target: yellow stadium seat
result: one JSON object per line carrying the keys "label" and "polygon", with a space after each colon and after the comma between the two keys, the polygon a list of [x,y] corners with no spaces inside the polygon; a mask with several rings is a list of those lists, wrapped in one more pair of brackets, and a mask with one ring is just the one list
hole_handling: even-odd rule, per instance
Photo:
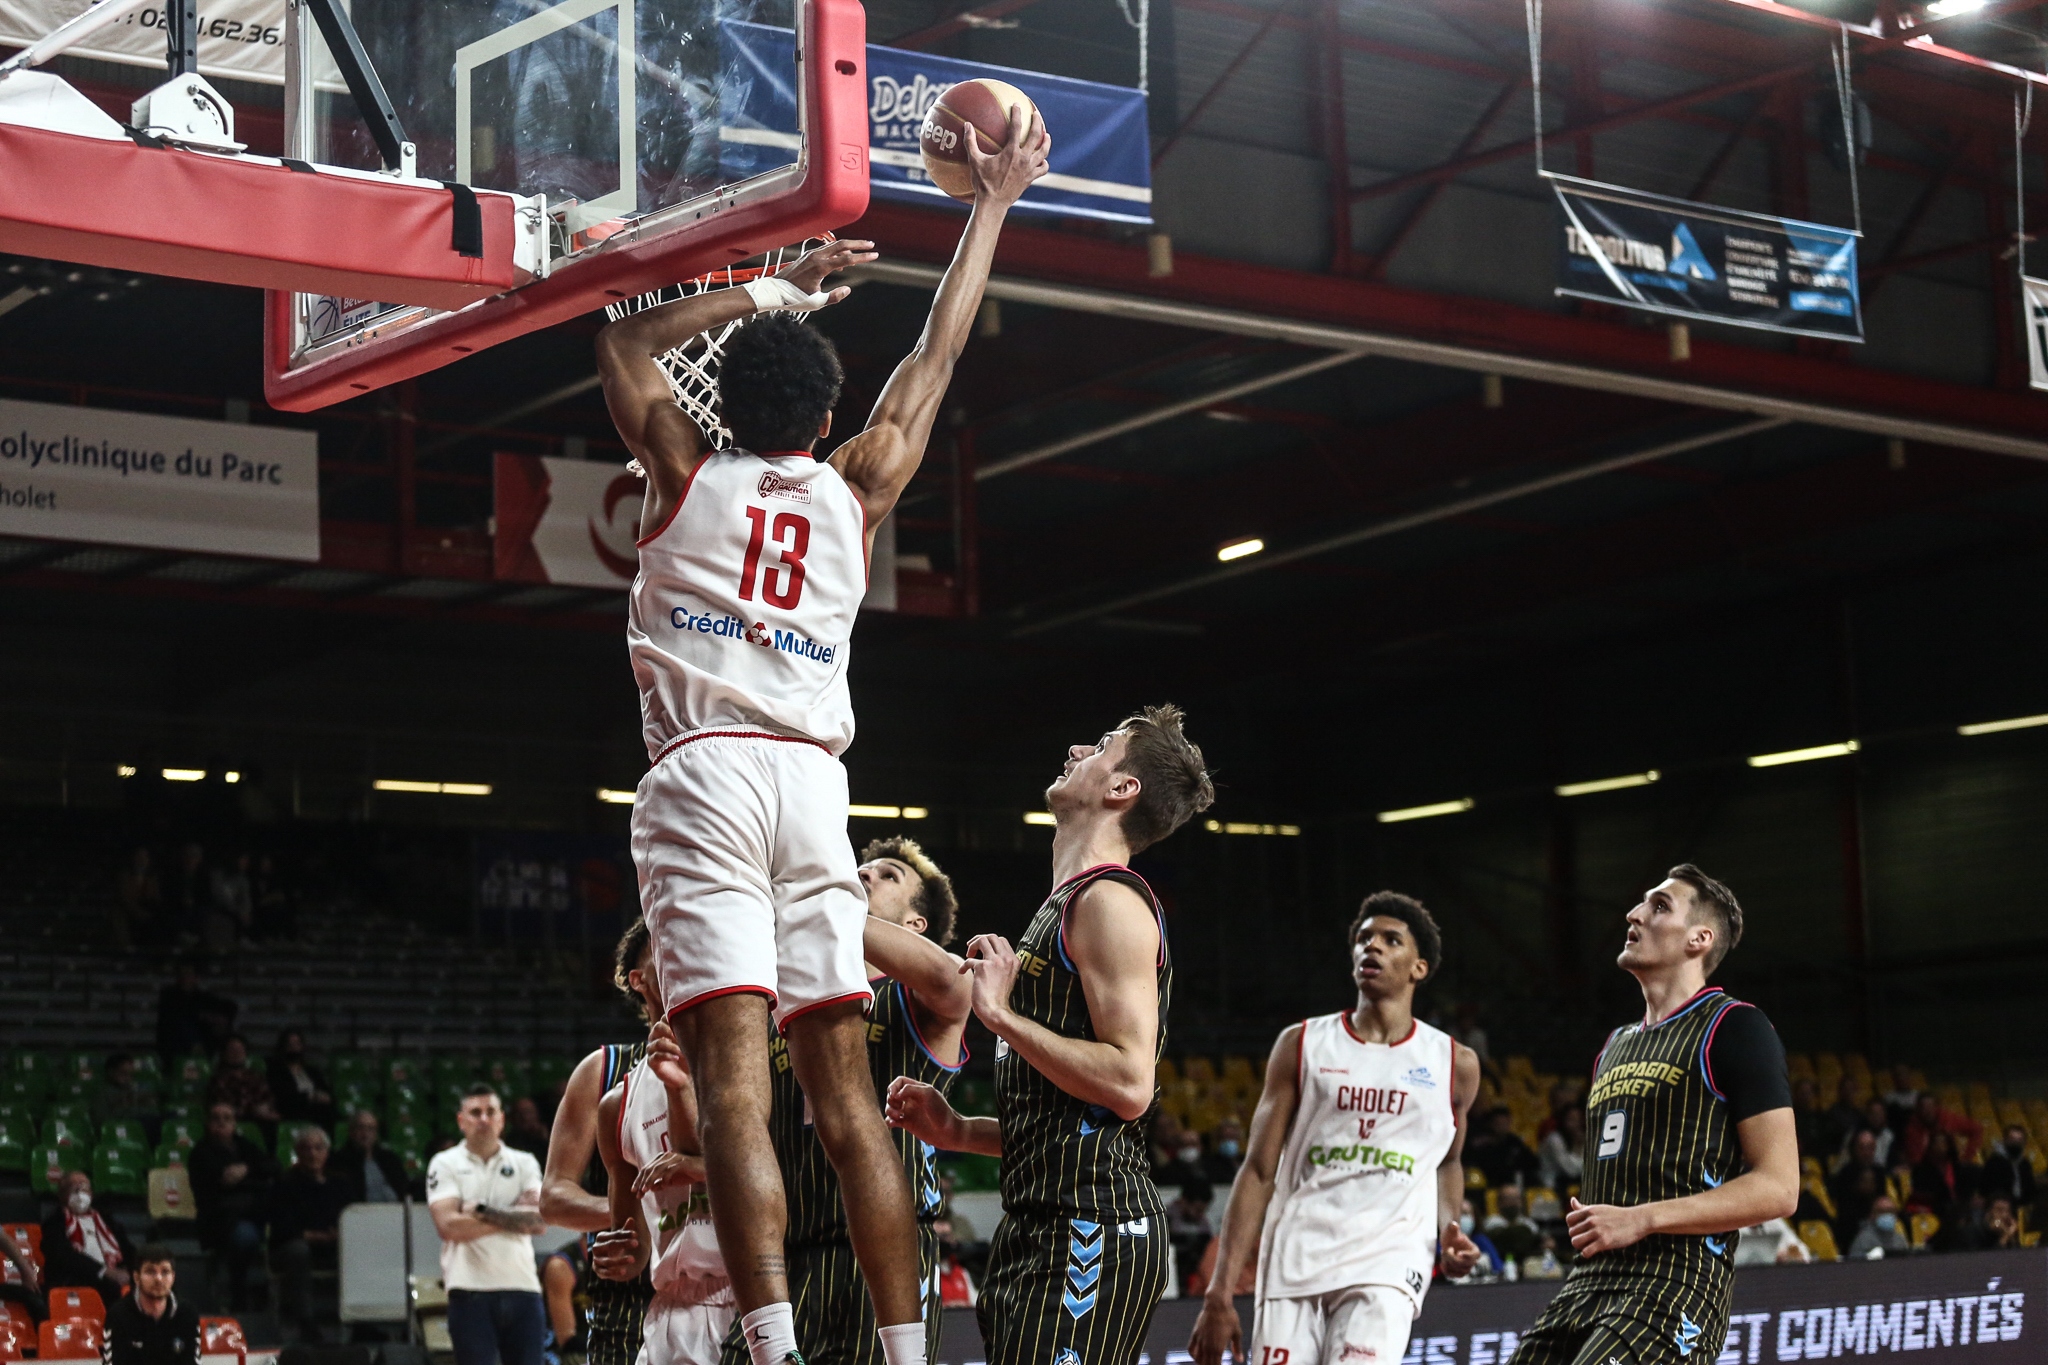
{"label": "yellow stadium seat", "polygon": [[1921,1211],[1912,1213],[1909,1220],[1909,1234],[1911,1243],[1915,1248],[1925,1247],[1938,1231],[1941,1225],[1938,1217],[1930,1212]]}
{"label": "yellow stadium seat", "polygon": [[1815,1073],[1811,1057],[1803,1052],[1787,1053],[1788,1073],[1793,1079],[1813,1077]]}
{"label": "yellow stadium seat", "polygon": [[1174,1063],[1171,1059],[1162,1058],[1156,1063],[1155,1074],[1157,1082],[1161,1088],[1171,1088],[1179,1079],[1179,1073]]}
{"label": "yellow stadium seat", "polygon": [[1799,1236],[1813,1254],[1817,1261],[1828,1262],[1838,1261],[1840,1257],[1831,1228],[1824,1220],[1807,1220],[1799,1224],[1796,1230]]}
{"label": "yellow stadium seat", "polygon": [[1824,1167],[1818,1157],[1809,1156],[1801,1160],[1802,1179],[1824,1179],[1825,1175]]}
{"label": "yellow stadium seat", "polygon": [[1997,1113],[2002,1126],[2017,1124],[2024,1128],[2028,1126],[2026,1112],[2023,1105],[2016,1100],[2008,1099],[1997,1104]]}
{"label": "yellow stadium seat", "polygon": [[1205,1083],[1215,1080],[1215,1070],[1213,1062],[1205,1057],[1191,1056],[1184,1059],[1182,1065],[1183,1074],[1186,1079]]}
{"label": "yellow stadium seat", "polygon": [[1249,1059],[1242,1056],[1226,1056],[1223,1063],[1222,1078],[1227,1082],[1249,1080],[1253,1074],[1253,1068]]}
{"label": "yellow stadium seat", "polygon": [[1909,1068],[1908,1082],[1916,1091],[1930,1089],[1930,1084],[1925,1072],[1917,1068]]}
{"label": "yellow stadium seat", "polygon": [[1480,1191],[1487,1188],[1487,1182],[1484,1173],[1476,1167],[1466,1166],[1465,1172],[1466,1187],[1468,1191]]}
{"label": "yellow stadium seat", "polygon": [[1824,1179],[1817,1176],[1809,1176],[1803,1183],[1802,1188],[1816,1200],[1830,1218],[1837,1216],[1837,1211]]}
{"label": "yellow stadium seat", "polygon": [[1970,1106],[1974,1108],[1981,1104],[1988,1107],[1993,1103],[1993,1096],[1990,1087],[1982,1081],[1970,1081],[1966,1087],[1966,1095]]}

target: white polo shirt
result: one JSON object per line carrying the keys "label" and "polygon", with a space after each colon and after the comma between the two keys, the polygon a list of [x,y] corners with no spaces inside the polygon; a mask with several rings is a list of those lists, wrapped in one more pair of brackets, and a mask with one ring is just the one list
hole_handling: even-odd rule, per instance
{"label": "white polo shirt", "polygon": [[[429,1207],[451,1199],[459,1200],[458,1211],[468,1213],[481,1206],[502,1210],[523,1209],[538,1212],[543,1173],[534,1155],[502,1144],[490,1158],[478,1157],[463,1143],[433,1156],[426,1176],[426,1196]],[[540,1293],[532,1237],[519,1233],[495,1231],[466,1242],[442,1242],[441,1255],[444,1288],[451,1290],[510,1290]]]}

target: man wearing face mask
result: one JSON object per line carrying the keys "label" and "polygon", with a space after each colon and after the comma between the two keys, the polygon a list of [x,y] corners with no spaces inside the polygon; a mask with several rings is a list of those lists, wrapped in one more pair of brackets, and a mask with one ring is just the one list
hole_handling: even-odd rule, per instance
{"label": "man wearing face mask", "polygon": [[1242,1158],[1242,1125],[1233,1116],[1219,1123],[1213,1135],[1212,1149],[1202,1161],[1203,1172],[1210,1183],[1227,1189],[1234,1179]]}
{"label": "man wearing face mask", "polygon": [[92,1181],[84,1171],[66,1172],[59,1186],[60,1208],[43,1221],[44,1288],[75,1287],[95,1289],[105,1304],[116,1302],[131,1281],[135,1250],[125,1230],[94,1207]]}
{"label": "man wearing face mask", "polygon": [[1849,1260],[1878,1259],[1908,1255],[1912,1248],[1896,1205],[1889,1196],[1879,1196],[1873,1204],[1871,1213],[1850,1245],[1847,1254]]}

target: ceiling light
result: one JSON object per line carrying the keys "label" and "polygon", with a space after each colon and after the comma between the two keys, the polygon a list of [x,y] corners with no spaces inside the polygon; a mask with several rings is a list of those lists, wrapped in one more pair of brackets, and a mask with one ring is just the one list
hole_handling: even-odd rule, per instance
{"label": "ceiling light", "polygon": [[919,806],[903,806],[900,817],[907,820],[920,820],[928,817],[929,809]]}
{"label": "ceiling light", "polygon": [[207,775],[206,770],[200,770],[176,768],[164,768],[160,771],[164,780],[176,782],[199,782],[204,780]]}
{"label": "ceiling light", "polygon": [[1747,759],[1748,766],[1761,768],[1850,755],[1860,751],[1860,743],[1854,739],[1849,741],[1754,756]]}
{"label": "ceiling light", "polygon": [[1381,823],[1394,823],[1465,812],[1473,808],[1476,802],[1470,798],[1379,812],[1375,818]]}
{"label": "ceiling light", "polygon": [[1958,733],[1963,736],[1973,736],[2048,725],[2048,713],[2035,715],[1959,726]]}
{"label": "ceiling light", "polygon": [[902,814],[902,808],[895,805],[879,805],[854,803],[849,805],[848,813],[851,818],[885,818],[889,819],[900,818]]}
{"label": "ceiling light", "polygon": [[1982,9],[1988,0],[1934,0],[1924,8],[1927,18],[1937,20]]}
{"label": "ceiling light", "polygon": [[1229,562],[1259,553],[1265,548],[1264,540],[1257,538],[1248,538],[1224,545],[1217,550],[1217,559],[1222,562]]}
{"label": "ceiling light", "polygon": [[1023,814],[1023,822],[1029,825],[1044,826],[1052,826],[1056,824],[1055,818],[1050,812],[1042,811],[1033,811]]}
{"label": "ceiling light", "polygon": [[1649,785],[1658,781],[1661,775],[1656,769],[1644,772],[1605,779],[1559,785],[1554,790],[1559,797],[1573,797]]}
{"label": "ceiling light", "polygon": [[377,791],[425,794],[439,794],[473,796],[489,796],[493,788],[488,784],[449,782],[432,782],[390,779],[378,779],[373,782],[373,789]]}
{"label": "ceiling light", "polygon": [[1205,822],[1204,828],[1210,832],[1231,835],[1254,835],[1294,837],[1300,835],[1300,826],[1290,824],[1270,824],[1239,822],[1221,822],[1212,819]]}
{"label": "ceiling light", "polygon": [[117,775],[122,778],[129,778],[135,776],[137,771],[136,767],[132,765],[119,765],[117,768]]}
{"label": "ceiling light", "polygon": [[636,791],[630,790],[599,788],[596,792],[596,797],[601,802],[610,804],[633,805],[636,799]]}
{"label": "ceiling light", "polygon": [[224,780],[227,784],[239,784],[242,774],[238,771],[229,770],[223,774]]}

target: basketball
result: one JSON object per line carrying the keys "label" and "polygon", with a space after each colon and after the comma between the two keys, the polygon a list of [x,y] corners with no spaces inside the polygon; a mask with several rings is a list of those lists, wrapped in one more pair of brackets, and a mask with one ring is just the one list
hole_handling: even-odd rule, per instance
{"label": "basketball", "polygon": [[1022,90],[1000,80],[981,78],[956,83],[943,93],[924,118],[919,135],[923,166],[933,182],[949,196],[965,201],[973,200],[972,170],[965,144],[965,133],[971,128],[979,138],[980,150],[989,155],[1000,149],[1007,142],[1009,109],[1020,104],[1035,114],[1036,106]]}

